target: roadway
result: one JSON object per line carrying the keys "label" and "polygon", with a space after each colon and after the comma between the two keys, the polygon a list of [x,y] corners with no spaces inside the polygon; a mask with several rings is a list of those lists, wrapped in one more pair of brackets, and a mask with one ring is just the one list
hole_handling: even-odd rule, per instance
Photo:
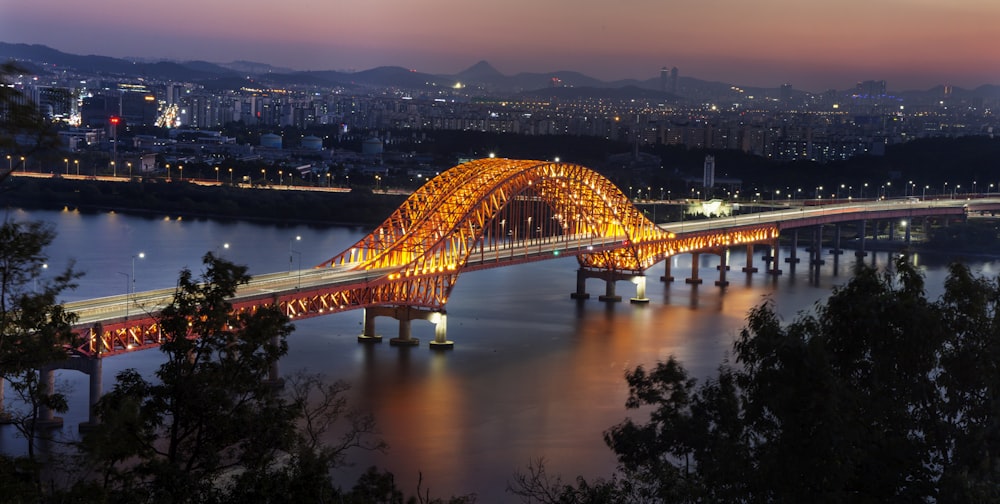
{"label": "roadway", "polygon": [[[784,229],[814,225],[818,222],[845,222],[867,218],[886,218],[933,213],[963,214],[967,206],[990,210],[1000,210],[1000,198],[968,200],[941,200],[919,201],[910,199],[809,207],[797,207],[752,214],[661,224],[658,228],[675,234],[678,238],[727,229],[775,224]],[[611,249],[622,246],[627,236],[596,238],[590,236],[576,235],[538,238],[512,244],[508,242],[485,248],[473,247],[461,271],[471,271]],[[256,275],[249,283],[238,288],[234,301],[266,295],[276,295],[308,290],[363,284],[395,272],[395,268],[380,270],[353,270],[357,262],[328,268],[314,268]],[[169,288],[65,303],[65,309],[78,315],[78,325],[91,325],[96,322],[149,316],[158,312],[171,302],[175,289]]]}

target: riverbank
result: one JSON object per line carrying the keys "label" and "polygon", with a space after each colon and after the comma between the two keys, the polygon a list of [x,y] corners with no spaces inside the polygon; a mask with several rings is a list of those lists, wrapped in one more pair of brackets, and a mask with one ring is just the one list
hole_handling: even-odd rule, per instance
{"label": "riverbank", "polygon": [[277,223],[296,223],[327,226],[362,226],[373,227],[381,223],[406,199],[406,195],[388,194],[375,194],[368,188],[354,188],[348,192],[328,192],[281,190],[227,186],[207,186],[175,181],[168,183],[157,181],[110,182],[95,180],[73,180],[58,178],[33,178],[9,177],[0,187],[0,204],[9,207],[50,210],[75,209],[87,212],[113,211],[143,216],[162,214],[192,218],[230,219]]}

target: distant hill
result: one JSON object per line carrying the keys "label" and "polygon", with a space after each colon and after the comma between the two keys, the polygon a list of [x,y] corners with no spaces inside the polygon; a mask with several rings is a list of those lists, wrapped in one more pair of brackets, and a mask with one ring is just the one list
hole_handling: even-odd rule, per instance
{"label": "distant hill", "polygon": [[[574,71],[564,70],[545,73],[525,72],[509,76],[503,74],[486,61],[480,61],[456,74],[428,74],[396,66],[385,66],[357,72],[329,71],[298,71],[250,61],[235,61],[230,63],[157,61],[127,59],[93,55],[77,55],[65,53],[43,45],[0,42],[0,61],[13,60],[32,63],[39,74],[61,66],[96,75],[139,76],[158,80],[201,83],[208,87],[219,89],[249,80],[276,86],[289,85],[341,87],[351,89],[371,87],[407,89],[420,92],[439,91],[459,83],[466,87],[481,90],[486,94],[508,94],[529,93],[533,96],[550,96],[563,98],[592,96],[676,100],[697,100],[736,96],[730,83],[705,81],[689,76],[680,76],[676,96],[664,92],[659,76],[643,80],[630,79],[607,82]],[[1000,99],[1000,85],[986,85],[973,89],[952,88],[951,96],[961,99]],[[930,89],[890,93],[905,98],[934,98],[945,95],[942,87]],[[777,96],[777,88],[745,88],[748,94]],[[576,92],[561,89],[582,89]]]}

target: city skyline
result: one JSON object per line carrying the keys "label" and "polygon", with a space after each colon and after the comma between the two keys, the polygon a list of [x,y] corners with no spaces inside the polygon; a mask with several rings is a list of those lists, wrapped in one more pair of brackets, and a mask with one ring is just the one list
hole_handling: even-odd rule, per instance
{"label": "city skyline", "polygon": [[65,52],[120,57],[226,62],[244,60],[301,70],[367,69],[379,66],[402,66],[433,74],[454,74],[484,59],[505,74],[575,70],[604,80],[647,79],[658,76],[660,67],[679,67],[681,75],[748,86],[776,87],[786,82],[801,90],[845,89],[864,79],[886,80],[892,90],[926,89],[943,84],[972,88],[985,84],[1000,84],[1000,50],[1000,32],[992,25],[1000,16],[1000,3],[987,0],[884,0],[880,2],[845,0],[835,4],[771,0],[748,5],[730,0],[703,2],[682,8],[653,0],[631,0],[612,9],[600,2],[555,0],[542,4],[522,0],[476,5],[449,0],[414,3],[391,0],[326,5],[290,0],[276,13],[274,3],[196,4],[189,0],[145,5],[141,10],[121,0],[102,0],[92,9],[81,9],[63,0],[38,0],[32,3],[7,1],[0,28],[7,42],[46,45]]}

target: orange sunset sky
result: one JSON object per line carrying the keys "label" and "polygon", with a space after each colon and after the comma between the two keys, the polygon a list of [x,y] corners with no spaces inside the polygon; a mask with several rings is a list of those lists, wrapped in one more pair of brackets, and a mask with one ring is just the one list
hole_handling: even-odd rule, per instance
{"label": "orange sunset sky", "polygon": [[505,74],[575,70],[606,80],[657,77],[660,67],[678,67],[681,75],[748,86],[777,86],[785,82],[804,90],[844,89],[861,80],[886,79],[891,90],[924,89],[941,84],[970,88],[985,84],[1000,84],[1000,0],[754,0],[508,0],[492,2],[445,0],[206,1],[178,0],[151,2],[108,0],[81,3],[64,0],[0,0],[0,42],[44,44],[69,53],[224,62],[240,59],[305,70],[363,69],[392,64],[432,73],[455,73],[483,59]]}

